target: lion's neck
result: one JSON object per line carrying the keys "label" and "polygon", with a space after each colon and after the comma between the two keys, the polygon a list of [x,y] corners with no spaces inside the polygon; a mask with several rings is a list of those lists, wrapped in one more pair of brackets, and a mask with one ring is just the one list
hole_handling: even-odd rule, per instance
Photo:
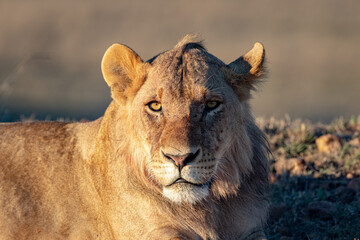
{"label": "lion's neck", "polygon": [[89,160],[91,155],[92,155],[96,145],[96,139],[98,135],[101,125],[103,118],[104,117],[101,117],[97,119],[97,120],[89,122],[81,123],[75,123],[70,125],[72,125],[77,136],[79,148],[81,152],[80,153],[83,159],[85,160]]}

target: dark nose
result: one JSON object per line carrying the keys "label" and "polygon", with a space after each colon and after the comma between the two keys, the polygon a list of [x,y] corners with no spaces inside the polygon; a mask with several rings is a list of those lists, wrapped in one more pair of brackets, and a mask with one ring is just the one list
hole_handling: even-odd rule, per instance
{"label": "dark nose", "polygon": [[191,162],[198,156],[199,152],[199,150],[198,150],[194,153],[190,153],[179,155],[177,155],[167,154],[163,152],[163,155],[170,160],[172,160],[176,166],[177,166],[181,169],[183,167],[187,164]]}

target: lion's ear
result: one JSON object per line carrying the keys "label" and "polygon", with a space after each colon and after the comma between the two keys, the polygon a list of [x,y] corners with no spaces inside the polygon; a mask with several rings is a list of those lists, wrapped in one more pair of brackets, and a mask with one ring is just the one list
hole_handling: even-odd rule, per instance
{"label": "lion's ear", "polygon": [[103,76],[105,80],[111,89],[111,94],[113,99],[119,103],[124,104],[127,100],[132,99],[141,86],[144,82],[146,77],[146,65],[138,55],[132,50],[126,46],[119,44],[114,44],[108,48],[103,57],[101,66],[102,70]]}
{"label": "lion's ear", "polygon": [[245,100],[249,98],[251,89],[254,89],[254,86],[259,78],[259,77],[263,75],[264,71],[264,66],[265,52],[264,48],[262,44],[257,42],[249,52],[239,58],[228,65],[228,67],[236,73],[236,75],[231,76],[229,80],[231,85],[233,86],[235,90],[238,94],[241,100]]}

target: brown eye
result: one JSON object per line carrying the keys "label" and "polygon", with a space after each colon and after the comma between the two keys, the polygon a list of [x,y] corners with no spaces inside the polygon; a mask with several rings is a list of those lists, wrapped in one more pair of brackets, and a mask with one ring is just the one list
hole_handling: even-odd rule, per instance
{"label": "brown eye", "polygon": [[206,108],[205,106],[206,110],[210,111],[208,110],[213,110],[217,108],[220,104],[220,102],[218,101],[208,101],[206,104]]}
{"label": "brown eye", "polygon": [[153,112],[158,112],[162,110],[162,106],[161,103],[154,101],[155,102],[151,102],[147,104],[150,110],[155,111]]}

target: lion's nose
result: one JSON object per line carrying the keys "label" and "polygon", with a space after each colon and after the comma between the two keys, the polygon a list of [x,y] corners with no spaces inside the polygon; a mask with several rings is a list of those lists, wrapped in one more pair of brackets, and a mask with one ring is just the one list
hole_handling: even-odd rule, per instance
{"label": "lion's nose", "polygon": [[200,150],[199,149],[194,153],[188,153],[180,155],[167,154],[167,153],[162,152],[164,156],[170,160],[172,160],[176,166],[177,166],[181,169],[183,167],[187,164],[193,161],[199,154]]}

